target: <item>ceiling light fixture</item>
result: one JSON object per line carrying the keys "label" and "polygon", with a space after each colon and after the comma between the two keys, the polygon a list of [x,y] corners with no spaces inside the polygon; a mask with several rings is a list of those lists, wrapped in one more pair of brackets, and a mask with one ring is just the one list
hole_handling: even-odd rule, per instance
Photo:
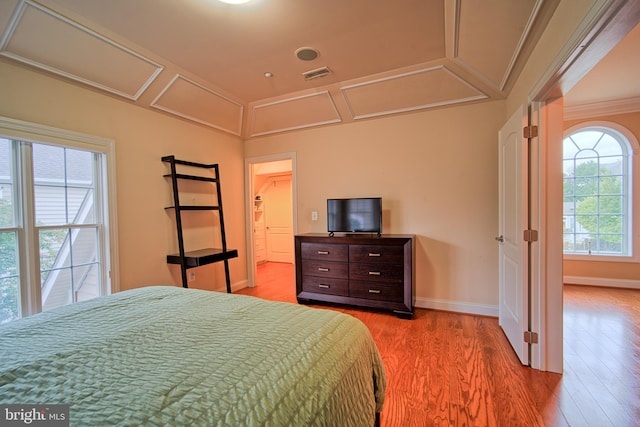
{"label": "ceiling light fixture", "polygon": [[236,5],[239,4],[243,4],[247,3],[252,0],[218,0],[224,3]]}
{"label": "ceiling light fixture", "polygon": [[295,51],[295,54],[298,59],[305,61],[310,61],[315,59],[319,56],[319,52],[317,50],[310,47],[301,47]]}

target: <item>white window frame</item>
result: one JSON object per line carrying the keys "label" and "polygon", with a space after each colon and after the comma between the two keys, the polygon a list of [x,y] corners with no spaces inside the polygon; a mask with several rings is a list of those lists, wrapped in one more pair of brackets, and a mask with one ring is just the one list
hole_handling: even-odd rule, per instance
{"label": "white window frame", "polygon": [[[105,290],[107,294],[119,291],[118,233],[117,220],[116,167],[115,141],[111,139],[75,132],[0,116],[0,137],[28,142],[55,145],[101,153],[105,155],[104,167],[106,171],[105,193],[99,202],[106,206],[106,218],[104,218],[104,231],[102,249],[106,255],[104,264],[105,276]],[[39,263],[28,259],[26,246],[38,247],[33,220],[29,215],[22,215],[23,206],[27,206],[33,212],[33,193],[19,189],[19,213],[18,242],[28,242],[27,245],[19,245],[19,251],[21,286],[21,305],[20,310],[21,318],[40,312],[40,294],[39,269]],[[27,168],[18,167],[17,173],[19,182],[31,182],[33,170],[26,170],[32,163],[26,162]],[[19,155],[26,154],[22,151]]]}
{"label": "white window frame", "polygon": [[563,252],[563,259],[568,260],[606,262],[640,262],[640,236],[637,231],[640,231],[640,220],[636,219],[640,213],[640,194],[638,194],[638,186],[633,186],[633,181],[638,179],[636,174],[640,174],[640,162],[639,158],[640,146],[637,139],[634,134],[625,127],[617,123],[606,121],[588,121],[574,125],[564,131],[563,140],[572,134],[580,131],[590,129],[611,130],[620,134],[626,139],[630,146],[626,180],[628,201],[627,206],[627,236],[629,240],[629,248],[631,255],[572,254]]}

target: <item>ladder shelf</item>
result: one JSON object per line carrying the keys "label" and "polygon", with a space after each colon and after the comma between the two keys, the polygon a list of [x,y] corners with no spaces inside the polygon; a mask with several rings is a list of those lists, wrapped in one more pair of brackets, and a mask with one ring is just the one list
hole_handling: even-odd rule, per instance
{"label": "ladder shelf", "polygon": [[[179,251],[178,253],[167,255],[167,263],[180,265],[181,269],[182,286],[188,288],[187,269],[222,261],[225,269],[226,289],[227,293],[231,293],[231,287],[228,260],[238,257],[238,250],[227,248],[222,205],[222,200],[218,164],[205,164],[176,159],[173,155],[161,157],[162,161],[170,164],[171,172],[162,176],[172,179],[173,205],[164,208],[167,210],[174,210],[175,214]],[[184,242],[182,217],[182,211],[218,211],[222,248],[208,248],[186,251]],[[179,189],[178,180],[202,181],[216,184],[217,205],[181,205],[179,198]],[[213,171],[213,177],[177,173],[177,165],[208,169]]]}

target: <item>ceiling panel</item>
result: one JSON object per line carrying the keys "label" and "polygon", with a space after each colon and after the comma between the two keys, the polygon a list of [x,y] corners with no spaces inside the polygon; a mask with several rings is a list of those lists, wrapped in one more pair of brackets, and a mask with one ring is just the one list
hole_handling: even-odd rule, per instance
{"label": "ceiling panel", "polygon": [[8,29],[0,53],[4,55],[36,67],[97,87],[133,100],[137,99],[162,69],[162,66],[100,35],[34,3],[24,2],[18,11],[17,18]]}
{"label": "ceiling panel", "polygon": [[231,133],[240,136],[242,121],[243,106],[225,97],[218,93],[180,75],[176,75],[155,100],[151,103],[152,107]]}
{"label": "ceiling panel", "polygon": [[404,112],[477,100],[486,99],[486,95],[463,80],[445,67],[441,66],[412,72],[350,86],[343,87],[342,92],[349,106],[350,111],[354,119],[366,118]]}
{"label": "ceiling panel", "polygon": [[[0,2],[0,35],[5,33],[5,31],[10,22],[12,15],[13,14],[17,4],[18,4],[18,0],[4,0]],[[2,45],[2,42],[0,38],[0,45]]]}
{"label": "ceiling panel", "polygon": [[459,0],[456,51],[456,58],[462,63],[481,74],[498,90],[503,90],[512,67],[520,52],[542,4],[542,0],[519,0],[515,1],[489,0],[482,1],[472,0]]}
{"label": "ceiling panel", "polygon": [[328,92],[322,92],[294,98],[286,99],[271,103],[263,104],[258,104],[253,107],[253,119],[250,131],[250,136],[256,136],[320,125],[341,122],[340,116],[332,99]]}

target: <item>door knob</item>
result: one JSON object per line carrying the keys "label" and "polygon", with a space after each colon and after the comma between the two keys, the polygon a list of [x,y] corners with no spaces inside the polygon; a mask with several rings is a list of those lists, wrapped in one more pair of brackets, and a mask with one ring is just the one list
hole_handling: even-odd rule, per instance
{"label": "door knob", "polygon": [[500,236],[495,237],[495,240],[499,242],[499,243],[503,243],[504,242],[504,238],[501,234]]}

